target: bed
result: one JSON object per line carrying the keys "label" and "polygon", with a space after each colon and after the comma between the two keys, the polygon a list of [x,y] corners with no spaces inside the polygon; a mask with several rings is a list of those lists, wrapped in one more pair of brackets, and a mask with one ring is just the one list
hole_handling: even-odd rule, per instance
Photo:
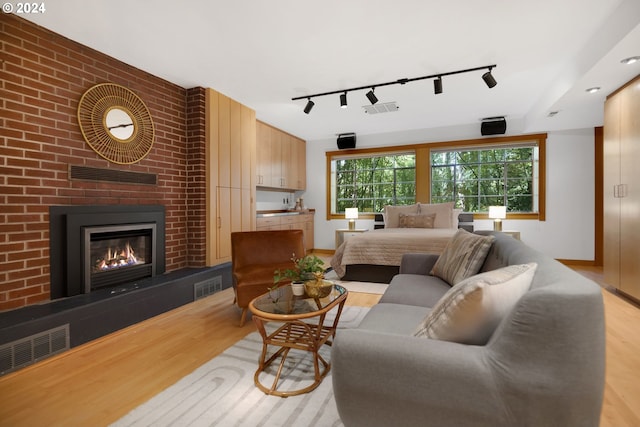
{"label": "bed", "polygon": [[[384,214],[384,228],[376,229],[350,237],[336,251],[331,261],[331,266],[340,280],[347,281],[355,281],[389,283],[392,277],[398,273],[402,255],[406,253],[427,253],[440,254],[459,227],[469,229],[468,217],[453,208],[453,203],[439,204],[418,204],[408,206],[386,206]],[[460,217],[465,221],[461,224]]]}

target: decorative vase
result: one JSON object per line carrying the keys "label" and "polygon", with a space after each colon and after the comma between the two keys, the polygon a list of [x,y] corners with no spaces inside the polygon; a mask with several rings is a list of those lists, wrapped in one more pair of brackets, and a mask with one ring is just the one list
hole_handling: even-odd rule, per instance
{"label": "decorative vase", "polygon": [[305,291],[308,296],[312,298],[323,298],[329,295],[333,288],[334,283],[323,279],[319,280],[310,280],[305,282],[304,285]]}

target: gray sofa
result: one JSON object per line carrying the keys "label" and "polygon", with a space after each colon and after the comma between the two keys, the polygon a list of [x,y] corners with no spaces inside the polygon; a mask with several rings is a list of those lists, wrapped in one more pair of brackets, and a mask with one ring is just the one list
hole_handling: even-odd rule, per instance
{"label": "gray sofa", "polygon": [[538,266],[530,288],[497,327],[486,345],[468,345],[413,336],[414,331],[429,311],[451,286],[428,274],[438,257],[432,255],[408,254],[403,257],[400,274],[394,277],[380,302],[371,309],[358,328],[339,330],[332,347],[332,378],[338,411],[345,426],[565,426],[599,426],[604,385],[605,347],[604,313],[601,287],[549,257],[502,233],[476,232],[497,235],[480,272],[510,265],[537,262]]}

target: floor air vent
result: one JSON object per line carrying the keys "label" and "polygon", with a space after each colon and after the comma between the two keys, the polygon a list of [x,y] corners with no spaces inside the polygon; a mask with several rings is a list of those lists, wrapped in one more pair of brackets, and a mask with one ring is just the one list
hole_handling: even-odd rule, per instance
{"label": "floor air vent", "polygon": [[69,323],[61,326],[26,337],[0,346],[0,375],[3,375],[67,350],[70,348],[69,329]]}
{"label": "floor air vent", "polygon": [[194,285],[194,300],[200,299],[222,290],[222,276],[216,276],[212,278],[195,284]]}

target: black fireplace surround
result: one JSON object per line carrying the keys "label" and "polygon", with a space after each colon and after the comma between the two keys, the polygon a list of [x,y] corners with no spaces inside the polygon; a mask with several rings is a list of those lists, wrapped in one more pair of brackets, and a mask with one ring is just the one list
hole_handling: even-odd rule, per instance
{"label": "black fireplace surround", "polygon": [[[196,288],[198,284],[209,283],[213,280],[221,280],[221,290],[232,287],[231,262],[209,267],[186,267],[166,273],[165,258],[165,210],[163,206],[120,206],[50,206],[51,270],[51,302],[35,304],[0,313],[0,347],[16,342],[23,342],[36,334],[42,334],[54,328],[68,325],[69,337],[69,347],[72,348],[191,302],[208,295],[197,295]],[[155,276],[138,279],[131,282],[113,286],[101,286],[84,293],[81,277],[82,268],[76,258],[80,249],[81,229],[91,228],[95,224],[115,223],[146,224],[154,222],[158,230],[155,248],[159,255],[154,257]],[[2,363],[6,358],[0,353],[0,375],[5,374]]]}
{"label": "black fireplace surround", "polygon": [[[50,206],[50,291],[52,300],[91,292],[93,290],[89,282],[88,266],[86,260],[87,230],[96,229],[100,231],[100,227],[115,228],[121,226],[134,229],[138,226],[144,232],[153,229],[152,246],[148,252],[153,254],[153,261],[147,267],[149,277],[164,273],[166,267],[165,262],[165,208],[161,205],[106,205],[102,206]],[[124,271],[115,271],[112,276],[123,275]],[[118,285],[117,280],[107,284]],[[144,277],[132,277],[132,281]]]}

